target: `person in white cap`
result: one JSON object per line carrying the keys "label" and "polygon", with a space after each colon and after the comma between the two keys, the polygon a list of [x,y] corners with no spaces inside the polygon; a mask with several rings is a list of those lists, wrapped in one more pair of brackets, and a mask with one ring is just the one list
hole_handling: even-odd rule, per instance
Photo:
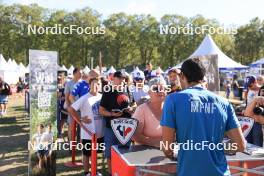
{"label": "person in white cap", "polygon": [[148,86],[146,85],[144,85],[145,77],[143,72],[139,70],[133,73],[133,78],[134,86],[132,88],[132,94],[134,101],[138,104],[136,105],[142,104],[140,103],[142,99],[149,97],[148,92]]}

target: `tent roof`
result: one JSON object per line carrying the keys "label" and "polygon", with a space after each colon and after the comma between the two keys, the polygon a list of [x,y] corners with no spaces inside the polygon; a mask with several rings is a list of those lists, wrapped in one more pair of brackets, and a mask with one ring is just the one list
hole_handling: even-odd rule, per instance
{"label": "tent roof", "polygon": [[159,67],[156,69],[156,72],[163,73],[165,72]]}
{"label": "tent roof", "polygon": [[68,69],[64,66],[66,65],[60,66],[58,64],[58,68],[60,68],[57,70],[62,71],[66,71],[67,73]]}
{"label": "tent roof", "polygon": [[255,67],[253,66],[257,66],[263,64],[264,64],[264,58],[262,58],[250,64],[250,66]]}
{"label": "tent roof", "polygon": [[[206,35],[206,36],[203,40],[199,46],[195,51],[189,58],[193,57],[209,55],[218,55],[218,66],[220,69],[229,68],[246,68],[248,67],[236,62],[222,52],[215,43],[210,35]],[[180,67],[182,63],[180,64],[178,64],[177,67]]]}
{"label": "tent roof", "polygon": [[116,72],[116,70],[112,65],[107,72],[107,74],[114,73]]}
{"label": "tent roof", "polygon": [[90,68],[88,66],[84,66],[86,67],[82,70],[88,73],[90,72]]}
{"label": "tent roof", "polygon": [[7,69],[6,66],[7,68],[7,63],[2,54],[0,54],[0,70],[6,70]]}
{"label": "tent roof", "polygon": [[73,73],[74,68],[72,64],[68,70],[68,74],[72,75]]}

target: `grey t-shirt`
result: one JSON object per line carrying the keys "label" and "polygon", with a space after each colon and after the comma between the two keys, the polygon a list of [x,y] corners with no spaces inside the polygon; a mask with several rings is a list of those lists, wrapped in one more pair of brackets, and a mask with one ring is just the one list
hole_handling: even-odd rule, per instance
{"label": "grey t-shirt", "polygon": [[66,81],[64,93],[67,94],[67,93],[71,93],[71,92],[74,88],[75,84],[79,82],[78,81],[76,82],[72,80],[71,80],[67,82]]}
{"label": "grey t-shirt", "polygon": [[[79,81],[75,82],[74,80],[69,80],[71,81],[66,82],[64,92],[65,96],[66,94],[70,94],[74,88],[74,87],[78,82]],[[67,105],[66,104],[66,100],[64,105],[66,108]]]}

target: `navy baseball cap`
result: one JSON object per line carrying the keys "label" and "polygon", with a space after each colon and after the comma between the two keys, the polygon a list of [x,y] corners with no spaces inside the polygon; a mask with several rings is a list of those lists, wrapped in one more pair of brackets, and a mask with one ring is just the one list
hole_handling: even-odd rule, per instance
{"label": "navy baseball cap", "polygon": [[245,82],[244,87],[247,89],[252,83],[256,82],[257,79],[256,78],[254,75],[249,75],[251,76],[247,76]]}

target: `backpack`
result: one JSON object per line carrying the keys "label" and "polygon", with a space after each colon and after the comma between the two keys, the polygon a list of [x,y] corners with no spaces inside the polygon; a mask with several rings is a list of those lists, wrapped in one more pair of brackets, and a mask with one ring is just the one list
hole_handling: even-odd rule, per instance
{"label": "backpack", "polygon": [[10,86],[6,83],[4,82],[2,83],[4,88],[3,91],[2,89],[0,93],[3,95],[12,95],[12,92]]}

